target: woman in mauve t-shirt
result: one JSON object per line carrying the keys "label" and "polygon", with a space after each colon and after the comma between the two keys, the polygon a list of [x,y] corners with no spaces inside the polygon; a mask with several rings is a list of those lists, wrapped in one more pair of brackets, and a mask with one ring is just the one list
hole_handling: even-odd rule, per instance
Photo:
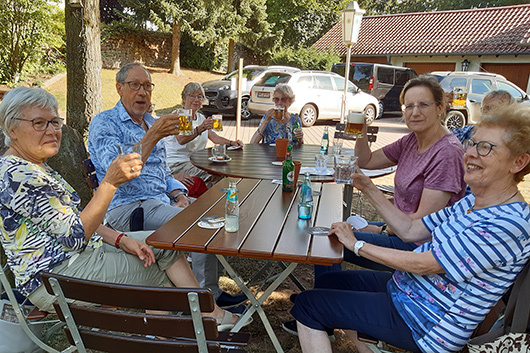
{"label": "woman in mauve t-shirt", "polygon": [[[419,77],[409,81],[400,95],[404,120],[411,133],[391,144],[372,152],[365,137],[356,142],[356,151],[359,167],[366,169],[380,169],[397,165],[394,181],[395,190],[394,199],[394,207],[415,218],[420,218],[452,204],[464,196],[465,189],[463,155],[462,146],[458,139],[441,124],[441,119],[445,114],[445,98],[444,91],[436,80],[432,78]],[[373,223],[355,233],[357,239],[381,246],[405,250],[412,250],[420,244],[403,242],[391,229],[380,223]],[[391,270],[384,266],[357,256],[347,250],[344,259],[360,266],[381,270]]]}

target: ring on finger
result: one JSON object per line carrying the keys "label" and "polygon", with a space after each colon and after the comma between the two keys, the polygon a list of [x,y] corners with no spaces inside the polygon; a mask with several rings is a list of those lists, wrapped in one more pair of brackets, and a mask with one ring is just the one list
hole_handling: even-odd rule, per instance
{"label": "ring on finger", "polygon": [[134,167],[131,167],[131,172],[133,172],[134,174],[135,170]]}

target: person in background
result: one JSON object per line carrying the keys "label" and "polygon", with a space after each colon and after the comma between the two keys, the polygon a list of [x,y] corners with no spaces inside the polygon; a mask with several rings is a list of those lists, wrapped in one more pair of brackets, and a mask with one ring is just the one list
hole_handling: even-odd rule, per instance
{"label": "person in background", "polygon": [[[515,103],[514,98],[510,94],[510,93],[504,90],[495,90],[488,92],[482,101],[480,110],[483,115],[487,114],[494,109]],[[462,142],[472,136],[472,131],[475,125],[468,125],[464,127],[452,130],[452,133]]]}
{"label": "person in background", "polygon": [[[276,107],[269,110],[262,119],[258,128],[251,138],[250,143],[275,143],[276,138],[289,138],[290,144],[294,144],[293,136],[299,141],[295,143],[303,143],[303,132],[300,118],[297,115],[288,113],[289,108],[296,98],[293,91],[289,84],[281,83],[276,85],[272,93],[273,97],[273,101]],[[280,110],[275,109],[280,108]]]}
{"label": "person in background", "polygon": [[213,121],[211,117],[206,118],[199,110],[201,109],[205,99],[204,91],[201,85],[194,82],[189,82],[184,88],[182,92],[182,108],[192,110],[192,115],[193,135],[174,135],[168,136],[165,140],[167,155],[167,162],[173,176],[189,188],[193,188],[198,178],[205,182],[208,189],[223,178],[212,174],[196,167],[191,163],[190,158],[191,153],[205,149],[209,139],[216,144],[224,144],[228,146],[242,147],[243,144],[241,140],[232,141],[219,135],[213,130]]}
{"label": "person in background", "polygon": [[[118,145],[125,143],[140,143],[142,147],[142,159],[144,166],[141,173],[138,177],[119,186],[111,202],[105,219],[114,230],[129,231],[133,214],[143,213],[143,230],[156,230],[190,204],[187,188],[172,176],[166,162],[166,152],[163,138],[178,133],[179,119],[177,114],[164,115],[155,120],[147,111],[151,103],[151,96],[155,86],[148,71],[140,63],[132,63],[123,66],[116,75],[116,88],[120,98],[116,106],[95,116],[89,125],[88,149],[99,180],[103,179],[111,163],[118,154]],[[192,253],[192,265],[195,276],[202,287],[210,288],[219,305],[226,308],[246,301],[245,295],[234,296],[222,291],[218,284],[219,278],[217,260],[213,255]]]}
{"label": "person in background", "polygon": [[473,192],[453,205],[417,220],[402,212],[398,212],[363,173],[355,173],[353,185],[364,193],[389,225],[405,240],[411,242],[426,242],[412,252],[383,247],[359,240],[346,222],[332,224],[329,235],[334,236],[356,255],[395,269],[394,273],[378,271],[346,271],[326,273],[316,279],[315,289],[299,293],[291,313],[297,319],[300,344],[303,352],[331,353],[331,347],[326,332],[334,328],[343,329],[356,345],[359,353],[371,353],[370,349],[358,339],[357,332],[362,333],[409,351],[447,353],[459,352],[467,342],[475,328],[511,285],[530,257],[530,208],[516,186],[530,170],[530,109],[525,107],[505,107],[493,111],[477,124],[472,138],[464,142],[465,181]]}
{"label": "person in background", "polygon": [[[40,274],[45,271],[91,280],[135,285],[156,286],[199,287],[186,258],[176,251],[152,249],[144,243],[146,234],[125,234],[102,225],[105,213],[116,191],[121,185],[137,178],[143,173],[144,163],[137,153],[116,156],[107,167],[107,172],[100,179],[99,187],[85,209],[81,209],[79,196],[63,178],[46,164],[47,159],[57,154],[60,147],[64,120],[58,116],[58,102],[51,94],[40,88],[21,87],[13,89],[5,95],[0,106],[0,127],[4,135],[8,149],[0,159],[0,191],[1,243],[7,257],[7,262],[14,276],[17,289],[41,310],[53,312],[54,297],[48,294],[41,281]],[[216,318],[220,329],[229,330],[239,317],[217,307],[208,315]]]}

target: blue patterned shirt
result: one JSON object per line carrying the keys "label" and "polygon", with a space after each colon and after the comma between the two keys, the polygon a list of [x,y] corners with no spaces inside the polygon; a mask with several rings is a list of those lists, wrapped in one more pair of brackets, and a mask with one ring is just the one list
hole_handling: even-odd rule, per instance
{"label": "blue patterned shirt", "polygon": [[530,209],[527,203],[517,202],[474,210],[468,214],[474,203],[474,195],[469,195],[451,206],[423,218],[423,222],[432,235],[432,242],[425,243],[413,251],[418,252],[430,251],[444,270],[445,274],[436,274],[420,276],[408,272],[396,271],[387,285],[394,304],[407,324],[411,329],[416,343],[423,352],[436,352],[440,353],[459,352],[466,343],[475,328],[515,280],[516,275],[522,270],[530,255]]}
{"label": "blue patterned shirt", "polygon": [[101,237],[93,234],[87,245],[83,225],[79,216],[80,208],[80,199],[78,195],[66,181],[55,171],[48,166],[43,167],[14,156],[8,156],[0,157],[0,222],[1,242],[7,256],[7,262],[14,275],[16,287],[26,296],[35,290],[42,283],[39,275],[41,271],[50,270],[72,256],[75,252],[84,250],[87,246],[94,248],[102,245]]}
{"label": "blue patterned shirt", "polygon": [[[302,124],[300,119],[296,114],[291,114],[291,118],[287,123],[283,124],[280,123],[274,119],[270,121],[264,130],[263,133],[262,143],[275,143],[276,138],[288,138],[291,144],[293,144],[292,138],[293,136],[293,125],[295,121],[298,121],[298,125],[301,129]],[[266,114],[264,115],[260,123],[260,127],[263,122],[264,122]]]}
{"label": "blue patterned shirt", "polygon": [[[110,164],[118,155],[118,143],[133,144],[139,142],[144,136],[146,132],[142,126],[132,120],[120,100],[114,108],[102,112],[94,117],[91,122],[89,128],[88,149],[97,174],[98,180],[102,180]],[[170,200],[168,194],[174,190],[187,190],[185,186],[173,177],[167,165],[165,145],[163,139],[156,143],[139,176],[119,186],[109,206],[109,210],[119,206],[141,200],[156,199],[168,204]],[[155,120],[152,116],[146,113],[143,118],[149,129]]]}

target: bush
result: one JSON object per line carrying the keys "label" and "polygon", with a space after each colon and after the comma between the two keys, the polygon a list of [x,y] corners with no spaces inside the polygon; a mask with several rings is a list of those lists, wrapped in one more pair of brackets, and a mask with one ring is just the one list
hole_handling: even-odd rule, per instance
{"label": "bush", "polygon": [[340,61],[340,56],[334,53],[331,48],[328,52],[322,52],[312,48],[304,48],[296,49],[286,48],[274,53],[270,61],[270,65],[284,65],[297,67],[304,70],[317,70],[330,71],[333,64]]}

